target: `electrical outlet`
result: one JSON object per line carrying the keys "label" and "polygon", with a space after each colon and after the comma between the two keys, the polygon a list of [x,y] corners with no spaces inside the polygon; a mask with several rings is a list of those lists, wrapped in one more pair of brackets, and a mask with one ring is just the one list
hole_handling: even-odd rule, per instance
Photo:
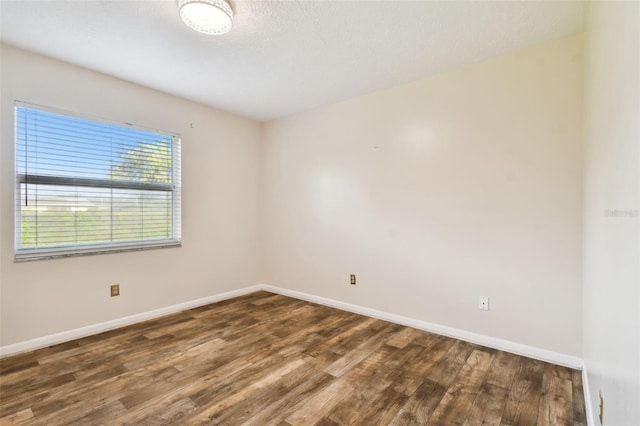
{"label": "electrical outlet", "polygon": [[356,276],[353,274],[351,274],[350,277],[350,284],[352,285],[356,285]]}
{"label": "electrical outlet", "polygon": [[604,399],[603,394],[601,389],[599,392],[599,412],[598,416],[601,426],[603,423],[603,411]]}
{"label": "electrical outlet", "polygon": [[478,307],[481,310],[488,311],[489,309],[489,297],[483,296],[479,296]]}
{"label": "electrical outlet", "polygon": [[119,296],[120,292],[119,288],[119,284],[115,284],[110,286],[110,291],[111,297],[118,296]]}

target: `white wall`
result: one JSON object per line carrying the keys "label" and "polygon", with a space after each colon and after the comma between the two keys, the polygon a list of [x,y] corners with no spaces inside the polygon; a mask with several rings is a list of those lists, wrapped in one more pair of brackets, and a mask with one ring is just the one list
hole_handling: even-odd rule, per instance
{"label": "white wall", "polygon": [[[582,62],[583,36],[576,36],[540,45],[420,81],[268,123],[265,128],[264,189],[265,276],[266,283],[570,355],[581,354],[581,296]],[[479,294],[491,297],[491,311],[483,312],[476,307]],[[357,274],[358,285],[349,286],[350,273]]]}
{"label": "white wall", "polygon": [[[252,285],[260,281],[259,260],[261,243],[259,239],[260,141],[262,129],[259,123],[66,64],[3,45],[1,51],[1,155],[0,214],[1,346],[127,316]],[[183,221],[183,247],[140,252],[13,263],[14,125],[13,103],[16,99],[33,103],[92,115],[178,133],[182,135]],[[113,283],[121,283],[121,296],[110,299],[108,286]]]}
{"label": "white wall", "polygon": [[640,425],[640,233],[638,211],[639,207],[640,117],[640,30],[640,2],[590,2],[587,25],[585,81],[586,93],[585,112],[586,144],[584,220],[584,339],[583,355],[587,369],[593,414],[597,413],[599,390],[604,394],[604,425]]}

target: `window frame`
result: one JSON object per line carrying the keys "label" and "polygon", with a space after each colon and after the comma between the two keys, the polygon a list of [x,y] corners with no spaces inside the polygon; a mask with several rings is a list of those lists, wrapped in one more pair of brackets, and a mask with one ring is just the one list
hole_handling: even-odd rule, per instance
{"label": "window frame", "polygon": [[[180,134],[134,125],[130,123],[121,122],[16,100],[14,104],[14,159],[13,163],[15,184],[14,189],[14,261],[17,262],[79,256],[126,252],[176,247],[182,247],[181,162],[182,151]],[[38,175],[26,173],[18,174],[18,134],[19,108],[60,115],[97,124],[112,126],[126,130],[134,130],[157,134],[171,139],[171,183],[152,182],[76,177]],[[171,205],[171,237],[162,239],[82,243],[47,247],[22,248],[22,219],[21,214],[22,192],[20,186],[24,184],[77,187],[151,191],[170,193]],[[108,225],[113,226],[112,219]]]}

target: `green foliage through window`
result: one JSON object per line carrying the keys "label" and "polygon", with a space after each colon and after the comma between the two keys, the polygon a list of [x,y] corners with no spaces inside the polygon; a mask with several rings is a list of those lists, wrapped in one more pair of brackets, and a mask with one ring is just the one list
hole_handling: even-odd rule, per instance
{"label": "green foliage through window", "polygon": [[87,120],[18,106],[16,124],[17,172],[18,196],[16,258],[72,254],[79,252],[180,244],[180,141],[172,136]]}

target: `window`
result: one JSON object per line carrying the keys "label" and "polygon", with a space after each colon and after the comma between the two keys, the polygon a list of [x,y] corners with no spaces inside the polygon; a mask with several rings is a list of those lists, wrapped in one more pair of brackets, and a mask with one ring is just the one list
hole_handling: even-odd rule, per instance
{"label": "window", "polygon": [[110,124],[61,114],[23,103],[16,103],[16,201],[15,224],[15,259],[23,260],[181,245],[180,168],[180,140],[172,135],[138,129],[122,124]]}

